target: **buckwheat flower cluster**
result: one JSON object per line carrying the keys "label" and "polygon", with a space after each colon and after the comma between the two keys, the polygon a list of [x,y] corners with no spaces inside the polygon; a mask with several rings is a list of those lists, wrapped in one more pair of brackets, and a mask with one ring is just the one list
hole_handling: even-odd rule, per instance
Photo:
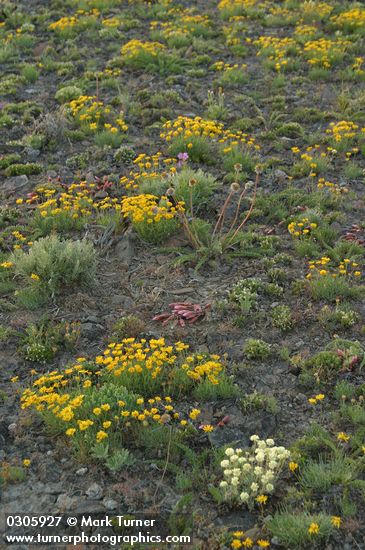
{"label": "buckwheat flower cluster", "polygon": [[152,56],[157,57],[158,53],[166,48],[166,46],[158,42],[144,42],[137,39],[132,39],[121,48],[121,53],[123,57],[128,58],[132,58],[141,54],[142,53],[146,53]]}
{"label": "buckwheat flower cluster", "polygon": [[[224,126],[225,125],[214,120],[204,119],[198,116],[194,117],[183,116],[179,115],[175,120],[169,120],[164,123],[163,127],[164,131],[159,136],[167,142],[170,142],[177,138],[183,138],[186,142],[188,149],[193,147],[192,139],[197,138],[201,138],[209,140],[215,140],[219,143],[234,146],[243,144],[256,149],[260,149],[260,147],[255,141],[254,137],[248,135],[240,130],[236,131],[232,131]],[[230,148],[222,150],[225,153],[229,152]]]}
{"label": "buckwheat flower cluster", "polygon": [[284,464],[290,457],[290,452],[282,446],[276,446],[273,439],[261,440],[258,435],[252,435],[250,438],[253,444],[249,450],[227,448],[225,452],[225,456],[220,465],[222,469],[224,479],[221,481],[220,486],[224,500],[233,505],[246,504],[249,508],[253,508],[258,496],[274,493],[275,483]]}

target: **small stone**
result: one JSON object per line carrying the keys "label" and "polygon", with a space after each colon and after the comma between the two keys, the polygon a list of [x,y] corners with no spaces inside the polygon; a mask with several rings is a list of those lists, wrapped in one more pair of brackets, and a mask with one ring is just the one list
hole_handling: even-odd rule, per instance
{"label": "small stone", "polygon": [[295,401],[305,403],[307,403],[307,398],[304,394],[300,393],[296,395],[295,400]]}
{"label": "small stone", "polygon": [[102,503],[97,501],[83,500],[78,503],[77,507],[74,512],[78,515],[95,514],[101,514],[106,511],[104,507],[103,507]]}
{"label": "small stone", "polygon": [[103,504],[106,509],[111,511],[117,509],[118,505],[117,501],[113,500],[115,499],[108,498],[104,498],[103,500]]}
{"label": "small stone", "polygon": [[245,532],[245,538],[248,538],[255,539],[259,538],[260,533],[260,529],[258,527],[254,527],[246,531]]}
{"label": "small stone", "polygon": [[46,484],[42,490],[38,492],[42,493],[49,494],[53,495],[63,493],[61,492],[65,489],[64,488],[61,482],[57,482],[59,483],[50,483]]}
{"label": "small stone", "polygon": [[115,253],[119,260],[128,265],[130,264],[134,256],[135,252],[134,243],[133,239],[129,234],[128,236],[124,235],[120,241],[119,241],[115,247]]}
{"label": "small stone", "polygon": [[15,423],[11,423],[8,427],[8,429],[9,433],[13,435],[16,431],[17,427],[17,424]]}
{"label": "small stone", "polygon": [[88,172],[86,175],[86,181],[88,184],[93,183],[94,183],[95,179],[94,175],[92,174],[94,173]]}
{"label": "small stone", "polygon": [[89,500],[99,500],[102,498],[103,494],[103,488],[99,485],[97,483],[93,483],[86,491],[86,494]]}
{"label": "small stone", "polygon": [[288,175],[282,170],[278,169],[274,171],[274,175],[275,179],[279,182],[281,182],[285,181],[288,177]]}
{"label": "small stone", "polygon": [[58,496],[56,503],[56,507],[60,510],[68,511],[74,508],[76,504],[76,498],[70,496],[66,494],[62,494]]}
{"label": "small stone", "polygon": [[87,467],[83,467],[81,468],[80,468],[75,472],[77,476],[82,476],[86,474],[88,470],[88,468]]}
{"label": "small stone", "polygon": [[299,341],[294,342],[293,349],[297,350],[298,349],[302,347],[306,343],[302,340],[297,340]]}
{"label": "small stone", "polygon": [[40,150],[31,148],[25,148],[25,152],[29,160],[32,161],[36,160],[39,156],[40,154]]}
{"label": "small stone", "polygon": [[27,175],[23,174],[18,176],[11,177],[6,180],[5,179],[4,186],[5,190],[10,189],[15,189],[13,188],[19,189],[25,186],[28,182],[29,181]]}
{"label": "small stone", "polygon": [[104,332],[104,327],[101,325],[88,322],[86,322],[81,324],[81,332],[84,337],[90,340],[96,339],[98,336]]}

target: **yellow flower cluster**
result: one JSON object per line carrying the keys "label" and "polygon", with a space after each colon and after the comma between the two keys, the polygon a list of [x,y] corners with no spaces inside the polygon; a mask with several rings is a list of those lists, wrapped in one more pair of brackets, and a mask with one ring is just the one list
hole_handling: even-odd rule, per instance
{"label": "yellow flower cluster", "polygon": [[163,220],[170,220],[174,218],[179,210],[183,210],[184,202],[179,202],[176,206],[164,196],[160,198],[154,195],[148,194],[143,194],[135,196],[122,198],[122,206],[121,210],[124,218],[128,218],[135,224],[141,223],[146,221],[148,224],[157,223]]}
{"label": "yellow flower cluster", "polygon": [[163,370],[171,370],[182,361],[179,367],[189,378],[195,381],[201,381],[207,379],[214,385],[219,384],[219,376],[223,370],[223,366],[219,361],[219,356],[215,355],[206,356],[198,354],[185,357],[185,352],[189,349],[188,345],[182,342],[178,342],[173,345],[167,345],[164,338],[153,339],[148,342],[144,339],[139,342],[132,338],[128,338],[119,343],[111,343],[101,356],[96,357],[95,364],[101,366],[108,372],[119,378],[123,373],[142,375],[147,373],[151,376],[152,380],[164,374]]}
{"label": "yellow flower cluster", "polygon": [[144,41],[146,42],[136,39],[132,39],[121,48],[121,52],[122,56],[128,58],[132,58],[137,56],[141,53],[147,53],[152,56],[157,57],[158,53],[166,49],[166,46],[158,42]]}
{"label": "yellow flower cluster", "polygon": [[309,65],[314,66],[321,66],[325,68],[329,68],[333,65],[336,56],[342,56],[346,49],[351,43],[351,42],[345,39],[339,38],[333,40],[331,39],[321,38],[316,40],[308,41],[304,44],[303,52]]}
{"label": "yellow flower cluster", "polygon": [[[173,0],[128,0],[128,3],[131,4],[145,4],[149,6],[151,6],[155,4],[162,5],[160,6],[166,7],[170,5],[172,1]],[[173,10],[168,10],[171,11]]]}
{"label": "yellow flower cluster", "polygon": [[331,13],[334,7],[325,2],[321,2],[318,0],[306,0],[300,4],[300,10],[303,16],[307,19],[311,19],[311,18],[315,19],[319,18],[323,19]]}
{"label": "yellow flower cluster", "polygon": [[347,121],[343,120],[336,123],[335,122],[331,122],[326,132],[328,134],[333,138],[335,142],[340,142],[346,139],[352,139],[357,136],[357,132],[360,126],[351,121]]}
{"label": "yellow flower cluster", "polygon": [[102,365],[107,371],[112,373],[117,377],[127,370],[129,374],[140,374],[145,370],[151,373],[152,378],[156,378],[160,373],[164,366],[170,366],[174,365],[177,357],[176,353],[182,352],[188,349],[188,345],[181,342],[168,346],[163,338],[159,339],[153,339],[148,342],[144,339],[139,342],[134,338],[128,338],[119,343],[111,343],[102,355],[96,357],[95,362],[98,365]]}
{"label": "yellow flower cluster", "polygon": [[218,5],[218,9],[223,11],[223,10],[233,15],[239,13],[243,13],[248,8],[254,7],[255,5],[259,4],[259,0],[221,0]]}
{"label": "yellow flower cluster", "polygon": [[355,28],[361,28],[365,26],[365,9],[359,7],[343,12],[336,16],[331,17],[331,21],[338,27],[343,27],[352,29]]}
{"label": "yellow flower cluster", "polygon": [[102,25],[108,28],[116,28],[120,26],[122,22],[122,21],[120,18],[116,17],[110,17],[112,18],[104,19],[102,21]]}
{"label": "yellow flower cluster", "polygon": [[309,398],[308,401],[310,404],[315,405],[319,402],[323,401],[325,399],[325,395],[323,394],[318,394],[313,397]]}
{"label": "yellow flower cluster", "polygon": [[242,40],[243,33],[245,26],[246,17],[242,15],[238,15],[229,17],[229,24],[223,26],[223,32],[226,38],[226,42],[227,46],[230,46],[240,44]]}
{"label": "yellow flower cluster", "polygon": [[13,233],[12,234],[15,238],[16,239],[23,242],[26,241],[26,237],[20,232],[16,230],[11,232]]}
{"label": "yellow flower cluster", "polygon": [[75,364],[61,371],[56,370],[46,374],[42,375],[34,381],[33,386],[34,390],[29,388],[24,391],[21,398],[22,409],[33,407],[39,412],[51,410],[53,414],[63,421],[70,421],[74,416],[74,410],[81,407],[84,397],[83,393],[73,398],[69,393],[65,393],[68,387],[75,383],[79,383],[82,387],[87,388],[92,386],[91,377],[98,373],[94,373],[85,362],[85,358],[78,358]]}
{"label": "yellow flower cluster", "polygon": [[17,243],[13,244],[13,250],[18,250],[25,246],[26,245],[30,246],[34,243],[31,241],[27,241],[27,237],[17,230],[11,231],[11,235]]}
{"label": "yellow flower cluster", "polygon": [[95,80],[97,79],[102,80],[107,78],[116,77],[121,75],[122,71],[120,68],[111,68],[107,67],[102,71],[86,71],[84,74],[85,78],[87,78],[91,80]]}
{"label": "yellow flower cluster", "polygon": [[302,24],[298,24],[295,28],[294,33],[296,37],[309,36],[314,36],[318,31],[318,27],[311,25]]}
{"label": "yellow flower cluster", "polygon": [[355,74],[362,75],[365,73],[364,69],[362,68],[364,63],[364,58],[362,57],[356,57],[352,66],[353,67],[351,67]]}
{"label": "yellow flower cluster", "polygon": [[[220,143],[228,143],[232,146],[243,144],[259,149],[260,145],[256,144],[254,138],[249,136],[241,131],[233,132],[224,128],[224,124],[211,120],[204,119],[198,116],[193,118],[185,116],[180,116],[174,121],[167,121],[162,127],[167,131],[161,133],[159,136],[167,142],[171,141],[175,138],[182,137],[189,142],[192,137],[202,137],[216,140]],[[228,152],[232,149],[228,148],[223,151]]]}
{"label": "yellow flower cluster", "polygon": [[76,16],[71,16],[69,17],[63,17],[56,21],[50,24],[49,27],[50,30],[58,30],[62,31],[68,28],[71,28],[75,26],[78,20]]}
{"label": "yellow flower cluster", "polygon": [[277,16],[282,18],[289,19],[294,16],[293,15],[293,11],[290,10],[284,7],[278,6],[273,6],[269,8],[269,14],[273,16]]}
{"label": "yellow flower cluster", "polygon": [[288,64],[288,60],[286,57],[289,52],[297,52],[299,48],[294,38],[288,37],[281,38],[274,36],[268,36],[264,35],[253,41],[253,44],[259,48],[257,56],[263,55],[267,56],[269,60],[275,61],[275,67],[277,71]]}
{"label": "yellow flower cluster", "polygon": [[[219,381],[219,376],[222,371],[222,364],[218,361],[219,357],[217,356],[212,356],[212,360],[204,361],[204,357],[198,355],[193,357],[189,356],[186,361],[181,367],[184,371],[185,370],[188,377],[196,381],[201,381],[207,379],[214,385],[218,385]],[[199,362],[203,360],[203,364]]]}
{"label": "yellow flower cluster", "polygon": [[120,179],[120,183],[127,189],[138,189],[140,182],[144,179],[164,178],[176,173],[176,159],[172,158],[167,158],[163,159],[161,151],[152,155],[148,155],[144,153],[139,154],[133,162],[136,167],[138,167],[139,171],[133,170],[129,171],[129,176],[122,176]]}
{"label": "yellow flower cluster", "polygon": [[340,196],[344,194],[348,193],[349,189],[347,188],[326,180],[324,177],[318,179],[317,186],[318,189],[328,189],[330,193],[331,193],[337,196]]}
{"label": "yellow flower cluster", "polygon": [[100,11],[95,8],[88,12],[84,10],[78,10],[73,16],[67,17],[63,17],[49,25],[49,30],[59,31],[63,31],[66,29],[70,29],[76,27],[80,22],[81,17],[82,19],[91,17],[94,18],[100,16]]}
{"label": "yellow flower cluster", "polygon": [[104,106],[102,101],[97,100],[96,96],[85,96],[83,95],[71,101],[69,105],[70,110],[73,117],[78,119],[81,122],[98,122],[101,117],[103,113],[107,114],[111,113],[109,108],[103,109]]}
{"label": "yellow flower cluster", "polygon": [[311,535],[319,534],[320,530],[318,523],[314,522],[312,522],[309,527],[308,529],[308,533]]}
{"label": "yellow flower cluster", "polygon": [[238,549],[251,548],[255,545],[255,547],[262,548],[270,548],[270,542],[265,539],[257,539],[255,543],[251,537],[245,535],[244,531],[237,531],[232,533],[233,538],[231,542],[231,548],[234,550]]}
{"label": "yellow flower cluster", "polygon": [[206,15],[195,14],[190,14],[188,9],[181,13],[177,21],[173,22],[152,21],[149,28],[153,31],[161,31],[163,37],[167,39],[177,35],[192,35],[201,32],[202,28],[208,28],[210,24],[210,18]]}
{"label": "yellow flower cluster", "polygon": [[99,200],[92,198],[97,184],[84,182],[70,184],[66,192],[62,187],[38,187],[36,193],[30,198],[26,200],[26,203],[31,204],[37,203],[37,209],[43,218],[63,216],[66,212],[72,219],[87,218],[98,212],[107,210],[120,211],[121,207],[119,200],[108,196]]}
{"label": "yellow flower cluster", "polygon": [[[67,437],[73,437],[92,428],[95,441],[99,443],[111,435],[120,433],[122,427],[124,431],[132,427],[133,422],[146,427],[154,423],[164,424],[176,420],[182,426],[187,426],[189,422],[197,419],[201,411],[197,409],[192,409],[185,419],[176,409],[170,396],[163,397],[157,396],[146,399],[128,395],[128,401],[106,394],[105,401],[95,405],[95,397],[89,393],[91,385],[86,385],[87,379],[83,383],[83,393],[73,393],[80,382],[80,376],[90,372],[79,365],[60,371],[54,371],[37,379],[33,385],[33,389],[26,389],[21,397],[22,409],[33,408],[42,414],[46,420],[50,421],[50,416],[54,418],[52,422],[59,422]],[[103,394],[103,386],[99,391]]]}
{"label": "yellow flower cluster", "polygon": [[297,222],[293,222],[289,223],[288,228],[289,233],[296,237],[307,237],[311,235],[312,230],[318,227],[317,223],[311,222],[308,218],[304,217]]}
{"label": "yellow flower cluster", "polygon": [[118,133],[118,131],[126,132],[129,126],[125,123],[122,112],[115,116],[113,120],[113,125],[106,122],[102,123],[111,112],[110,107],[104,106],[104,103],[96,98],[96,96],[80,96],[73,100],[68,104],[73,118],[81,124],[87,124],[91,130],[97,130],[100,126],[113,133]]}
{"label": "yellow flower cluster", "polygon": [[337,265],[334,265],[330,257],[324,256],[316,261],[309,261],[309,272],[305,278],[310,279],[315,275],[320,276],[345,277],[349,278],[361,276],[361,272],[359,269],[359,264],[350,260],[351,259],[346,258]]}
{"label": "yellow flower cluster", "polygon": [[217,61],[219,62],[214,63],[212,67],[215,70],[221,72],[229,72],[233,70],[244,70],[247,68],[247,64],[240,64],[242,65],[236,64],[232,64],[221,61]]}
{"label": "yellow flower cluster", "polygon": [[[116,429],[119,421],[133,418],[143,422],[150,418],[154,421],[164,423],[169,420],[164,415],[169,414],[171,419],[179,420],[181,426],[188,423],[172,406],[170,397],[136,398],[131,394],[126,393],[128,399],[119,397],[124,393],[117,390],[116,378],[127,393],[127,387],[133,391],[141,388],[145,394],[153,391],[153,385],[156,380],[155,388],[173,384],[177,375],[180,381],[177,386],[181,392],[182,376],[189,385],[189,379],[195,382],[208,381],[213,384],[218,384],[223,368],[217,355],[186,355],[189,346],[181,341],[168,346],[163,338],[137,341],[133,337],[118,343],[111,343],[102,355],[96,357],[93,363],[80,356],[73,365],[41,375],[33,383],[32,387],[25,390],[21,398],[21,409],[33,408],[50,420],[50,415],[58,422],[67,424],[65,434],[71,436],[93,427],[98,441],[107,437],[99,432],[106,431],[113,425]],[[194,408],[188,413],[188,419],[195,421],[200,414],[200,409]],[[95,402],[95,395],[99,395],[99,404]],[[210,425],[204,431],[212,431]]]}

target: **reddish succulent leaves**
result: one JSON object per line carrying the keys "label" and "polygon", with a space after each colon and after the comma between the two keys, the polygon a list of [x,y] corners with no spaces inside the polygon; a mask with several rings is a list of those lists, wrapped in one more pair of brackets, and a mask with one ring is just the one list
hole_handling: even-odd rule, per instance
{"label": "reddish succulent leaves", "polygon": [[206,310],[210,308],[210,304],[202,307],[201,305],[197,304],[193,304],[189,302],[178,302],[169,304],[169,308],[173,311],[168,312],[157,315],[152,319],[155,321],[162,321],[163,326],[170,322],[174,322],[184,327],[186,323],[191,324],[195,323],[199,319],[205,316]]}

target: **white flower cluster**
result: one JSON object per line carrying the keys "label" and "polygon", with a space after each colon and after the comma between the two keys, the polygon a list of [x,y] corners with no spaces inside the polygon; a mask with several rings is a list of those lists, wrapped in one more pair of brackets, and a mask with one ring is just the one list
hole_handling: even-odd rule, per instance
{"label": "white flower cluster", "polygon": [[250,508],[254,505],[255,498],[260,495],[266,495],[274,491],[275,482],[285,462],[290,456],[290,452],[282,446],[276,446],[273,439],[260,440],[259,436],[253,435],[249,438],[253,443],[252,447],[246,451],[240,448],[235,449],[231,448],[227,448],[225,452],[226,457],[220,464],[222,468],[224,479],[220,484],[224,500],[232,504],[246,503]]}

